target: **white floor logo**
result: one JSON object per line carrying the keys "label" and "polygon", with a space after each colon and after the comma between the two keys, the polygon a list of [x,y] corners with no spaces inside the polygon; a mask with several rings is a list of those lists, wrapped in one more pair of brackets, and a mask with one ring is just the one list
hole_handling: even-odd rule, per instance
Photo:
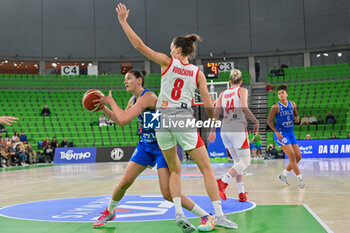
{"label": "white floor logo", "polygon": [[111,152],[111,158],[114,160],[118,160],[122,159],[124,155],[124,151],[120,148],[114,148]]}

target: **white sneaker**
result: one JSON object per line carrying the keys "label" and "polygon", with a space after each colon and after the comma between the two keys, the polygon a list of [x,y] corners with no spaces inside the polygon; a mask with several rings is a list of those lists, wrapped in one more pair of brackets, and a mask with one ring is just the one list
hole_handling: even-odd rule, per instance
{"label": "white sneaker", "polygon": [[304,188],[305,186],[305,184],[302,179],[299,179],[299,185],[298,183],[299,188]]}
{"label": "white sneaker", "polygon": [[215,226],[220,226],[225,228],[236,229],[238,228],[238,225],[231,220],[226,216],[224,215],[220,216],[216,215],[215,218]]}
{"label": "white sneaker", "polygon": [[196,231],[196,227],[190,223],[186,217],[182,214],[177,214],[175,215],[176,219],[176,223],[178,227],[182,229],[183,233],[190,233]]}

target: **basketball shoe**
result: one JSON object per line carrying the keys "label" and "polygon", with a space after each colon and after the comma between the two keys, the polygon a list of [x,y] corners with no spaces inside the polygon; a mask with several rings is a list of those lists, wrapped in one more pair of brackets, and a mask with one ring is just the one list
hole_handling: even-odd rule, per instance
{"label": "basketball shoe", "polygon": [[239,202],[246,202],[247,200],[247,196],[245,195],[249,193],[246,192],[242,193],[244,192],[240,193],[239,194]]}
{"label": "basketball shoe", "polygon": [[299,179],[299,185],[298,183],[299,188],[304,188],[305,186],[305,184],[302,179]]}
{"label": "basketball shoe", "polygon": [[222,179],[218,179],[217,182],[219,189],[219,193],[222,200],[226,200],[227,198],[225,192],[226,187],[227,189],[228,184],[223,182]]}
{"label": "basketball shoe", "polygon": [[215,218],[215,225],[218,226],[231,229],[237,229],[238,227],[239,226],[227,217],[224,215],[220,216],[216,215]]}
{"label": "basketball shoe", "polygon": [[183,233],[190,233],[196,231],[196,227],[190,223],[186,217],[182,214],[177,214],[175,215],[176,219],[176,223],[178,227],[182,229]]}
{"label": "basketball shoe", "polygon": [[288,180],[287,182],[287,177],[282,174],[280,174],[278,178],[284,183],[288,185],[289,185]]}
{"label": "basketball shoe", "polygon": [[114,210],[112,211],[114,212],[109,212],[107,207],[103,212],[99,212],[102,214],[93,224],[93,227],[98,228],[98,227],[102,227],[109,221],[111,221],[115,219],[116,218],[116,214]]}
{"label": "basketball shoe", "polygon": [[197,231],[206,231],[204,232],[212,231],[214,229],[215,225],[215,216],[213,215],[206,215],[201,218],[200,224],[197,229],[199,230]]}

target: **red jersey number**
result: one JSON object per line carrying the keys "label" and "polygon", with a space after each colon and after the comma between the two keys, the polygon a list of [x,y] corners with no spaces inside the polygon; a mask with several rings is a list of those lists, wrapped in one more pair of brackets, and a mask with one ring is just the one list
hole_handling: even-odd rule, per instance
{"label": "red jersey number", "polygon": [[231,110],[233,112],[235,108],[234,105],[234,99],[231,99],[231,101],[227,101],[226,104],[226,112],[228,115]]}
{"label": "red jersey number", "polygon": [[171,92],[171,98],[174,100],[178,100],[180,98],[181,94],[181,90],[184,85],[184,81],[181,79],[176,79],[174,83],[174,86]]}

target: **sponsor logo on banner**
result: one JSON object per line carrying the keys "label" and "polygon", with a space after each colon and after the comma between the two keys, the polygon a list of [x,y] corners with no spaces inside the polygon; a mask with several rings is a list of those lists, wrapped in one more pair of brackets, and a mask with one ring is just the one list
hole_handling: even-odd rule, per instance
{"label": "sponsor logo on banner", "polygon": [[350,157],[350,139],[338,139],[324,140],[320,139],[322,140],[297,140],[298,143],[302,154],[304,158],[317,158],[346,157]]}
{"label": "sponsor logo on banner", "polygon": [[312,154],[313,153],[312,150],[312,146],[311,145],[309,146],[305,146],[307,147],[301,146],[300,145],[300,150],[302,154]]}
{"label": "sponsor logo on banner", "polygon": [[[27,220],[43,221],[66,222],[93,222],[100,217],[100,212],[107,207],[110,200],[110,196],[95,196],[93,197],[67,198],[63,199],[47,200],[20,204],[4,207],[0,209],[0,215],[6,217]],[[173,203],[165,200],[161,195],[126,195],[118,204],[115,210],[117,214],[116,219],[117,222],[164,220],[173,220],[175,211]],[[255,203],[251,202],[238,202],[237,199],[229,198],[222,204],[223,213],[232,213],[246,211],[255,207]],[[214,213],[211,201],[207,196],[194,196],[188,196],[196,203],[205,209],[208,213]],[[199,217],[189,211],[184,210],[186,216],[190,218]]]}
{"label": "sponsor logo on banner", "polygon": [[101,147],[97,148],[97,151],[96,162],[125,162],[129,161],[136,147],[134,146],[128,146],[126,147]]}
{"label": "sponsor logo on banner", "polygon": [[54,163],[91,163],[95,162],[96,156],[96,149],[95,147],[85,148],[76,148],[65,147],[61,148],[56,148],[55,153],[54,159]]}
{"label": "sponsor logo on banner", "polygon": [[120,148],[114,148],[111,152],[111,158],[114,160],[118,160],[122,159],[124,155],[124,151]]}

